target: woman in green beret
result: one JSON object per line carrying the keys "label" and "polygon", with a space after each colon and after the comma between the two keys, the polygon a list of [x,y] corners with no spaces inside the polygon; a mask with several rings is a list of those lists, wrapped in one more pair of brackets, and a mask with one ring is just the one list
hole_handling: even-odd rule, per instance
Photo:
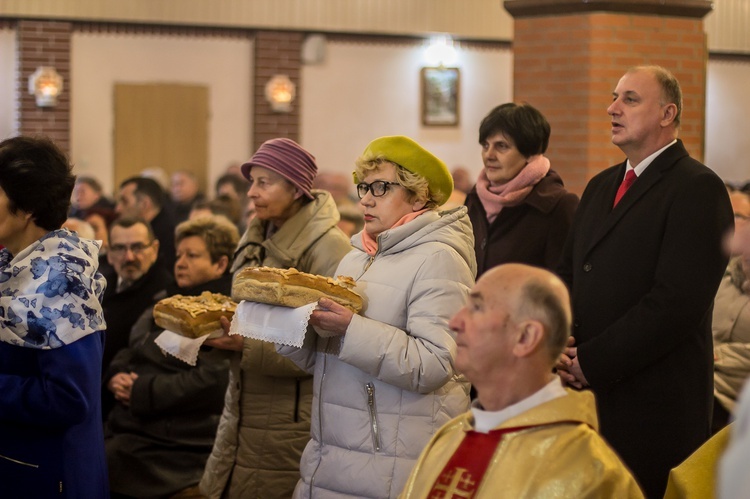
{"label": "woman in green beret", "polygon": [[310,440],[301,459],[301,476],[293,497],[327,496],[369,498],[398,497],[419,454],[432,435],[442,425],[469,408],[469,386],[453,369],[453,359],[457,346],[447,321],[464,303],[476,271],[472,231],[465,206],[439,213],[437,208],[449,198],[454,184],[444,163],[408,137],[382,137],[371,142],[356,163],[355,180],[365,223],[364,230],[351,238],[354,249],[340,262],[335,275],[353,276],[366,303],[360,316],[330,300],[321,299],[310,320],[324,334],[308,337],[303,348],[276,347],[302,367],[314,373],[314,398]]}

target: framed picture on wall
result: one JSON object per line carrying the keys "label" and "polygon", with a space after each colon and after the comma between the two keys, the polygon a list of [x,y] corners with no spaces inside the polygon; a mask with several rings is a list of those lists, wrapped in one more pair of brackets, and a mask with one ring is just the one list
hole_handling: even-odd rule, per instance
{"label": "framed picture on wall", "polygon": [[460,72],[458,68],[435,67],[422,67],[421,72],[422,106],[422,124],[426,126],[458,126],[460,115],[459,98]]}

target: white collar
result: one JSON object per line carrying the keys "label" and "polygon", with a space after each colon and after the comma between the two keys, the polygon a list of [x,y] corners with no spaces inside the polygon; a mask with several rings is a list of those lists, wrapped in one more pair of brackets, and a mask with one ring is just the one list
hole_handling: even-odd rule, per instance
{"label": "white collar", "polygon": [[626,168],[626,172],[631,169],[635,170],[636,175],[639,177],[645,170],[653,161],[653,160],[665,150],[675,144],[677,141],[675,138],[673,141],[653,153],[640,162],[636,167],[632,167],[631,163],[629,159],[627,161]]}
{"label": "white collar", "polygon": [[474,428],[477,432],[486,433],[507,421],[537,406],[565,395],[566,397],[567,393],[563,387],[559,377],[554,376],[554,379],[542,388],[530,396],[499,411],[487,411],[482,409],[477,398],[472,404],[471,410],[475,421]]}

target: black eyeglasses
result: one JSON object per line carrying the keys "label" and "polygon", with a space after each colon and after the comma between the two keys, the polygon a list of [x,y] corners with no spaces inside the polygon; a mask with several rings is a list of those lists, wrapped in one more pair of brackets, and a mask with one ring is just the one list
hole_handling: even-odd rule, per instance
{"label": "black eyeglasses", "polygon": [[359,198],[362,199],[370,191],[374,197],[380,197],[384,195],[389,189],[389,185],[401,185],[397,182],[392,182],[379,180],[369,183],[370,184],[364,182],[357,184],[357,193]]}
{"label": "black eyeglasses", "polygon": [[120,255],[124,254],[129,250],[135,255],[139,255],[148,248],[150,248],[153,244],[153,242],[147,244],[141,243],[135,243],[131,245],[119,244],[114,244],[109,247],[109,251],[114,254],[118,254]]}

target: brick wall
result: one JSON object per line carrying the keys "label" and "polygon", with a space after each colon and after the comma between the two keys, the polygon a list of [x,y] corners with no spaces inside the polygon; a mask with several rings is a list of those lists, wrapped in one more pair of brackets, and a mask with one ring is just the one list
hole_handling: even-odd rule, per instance
{"label": "brick wall", "polygon": [[606,111],[618,80],[631,65],[658,64],[672,71],[681,83],[684,103],[680,137],[693,157],[702,160],[704,151],[706,69],[708,54],[702,19],[619,13],[585,13],[577,14],[519,18],[515,20],[513,49],[514,53],[514,100],[528,102],[542,111],[550,122],[552,130],[548,154],[554,169],[559,172],[570,190],[581,193],[589,179],[603,169],[624,159],[624,155],[610,140],[609,118]]}
{"label": "brick wall", "polygon": [[[18,108],[18,132],[23,135],[48,135],[64,151],[69,154],[70,142],[70,91],[71,86],[70,69],[70,51],[72,24],[64,22],[34,21],[23,20],[17,23],[18,68],[18,78],[16,85]],[[63,78],[63,91],[58,100],[57,106],[52,108],[41,108],[36,106],[35,96],[28,93],[28,78],[40,66],[53,66]]]}
{"label": "brick wall", "polygon": [[[299,141],[299,113],[302,103],[302,85],[300,80],[301,70],[301,46],[303,39],[303,34],[299,32],[262,31],[257,33],[255,40],[255,73],[254,94],[253,151],[259,147],[264,141],[278,137],[284,137]],[[265,97],[265,86],[269,79],[276,74],[286,74],[296,86],[296,97],[292,104],[291,112],[287,113],[274,112]]]}

